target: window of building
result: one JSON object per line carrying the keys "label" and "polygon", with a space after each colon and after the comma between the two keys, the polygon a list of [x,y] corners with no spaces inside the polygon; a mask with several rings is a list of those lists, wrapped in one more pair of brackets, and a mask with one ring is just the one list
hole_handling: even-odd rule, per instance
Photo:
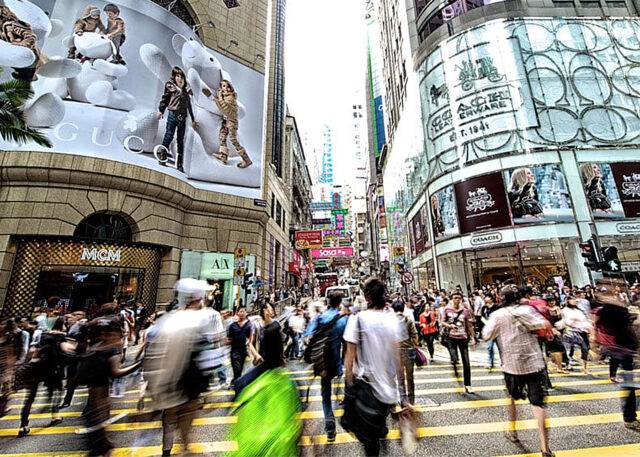
{"label": "window of building", "polygon": [[553,3],[554,7],[565,8],[572,8],[575,6],[573,1],[553,1]]}
{"label": "window of building", "polygon": [[95,240],[116,241],[133,241],[132,232],[131,228],[127,221],[122,217],[118,215],[104,212],[95,213],[87,217],[79,223],[74,232],[75,237]]}
{"label": "window of building", "polygon": [[601,6],[599,1],[586,1],[582,0],[580,3],[582,8],[598,8]]}
{"label": "window of building", "polygon": [[285,109],[284,102],[284,51],[285,5],[285,0],[278,0],[276,4],[275,37],[274,64],[274,81],[273,104],[274,108],[272,130],[273,135],[272,148],[272,162],[275,167],[276,174],[282,178],[283,168],[282,148],[283,144],[282,133]]}
{"label": "window of building", "polygon": [[273,192],[271,195],[270,214],[271,218],[274,218],[275,202],[275,197]]}
{"label": "window of building", "polygon": [[192,28],[196,23],[189,10],[185,5],[185,2],[182,0],[175,1],[171,0],[151,0],[155,3],[161,6],[165,9],[171,6],[170,12],[176,16],[184,22]]}
{"label": "window of building", "polygon": [[283,207],[282,214],[282,226],[281,226],[283,230],[286,228],[286,212]]}
{"label": "window of building", "polygon": [[606,3],[607,7],[612,8],[627,8],[627,6],[625,2],[623,1],[607,1]]}
{"label": "window of building", "polygon": [[276,201],[276,222],[278,226],[281,226],[282,218],[282,209],[281,205],[279,201]]}

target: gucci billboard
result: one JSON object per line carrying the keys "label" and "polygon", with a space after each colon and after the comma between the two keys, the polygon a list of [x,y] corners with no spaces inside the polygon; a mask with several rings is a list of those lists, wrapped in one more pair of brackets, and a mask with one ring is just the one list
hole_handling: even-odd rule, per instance
{"label": "gucci billboard", "polygon": [[640,24],[629,19],[559,18],[522,18],[490,21],[443,41],[419,66],[423,126],[431,179],[456,168],[492,157],[547,148],[568,147],[609,148],[613,146],[637,144],[640,133]]}

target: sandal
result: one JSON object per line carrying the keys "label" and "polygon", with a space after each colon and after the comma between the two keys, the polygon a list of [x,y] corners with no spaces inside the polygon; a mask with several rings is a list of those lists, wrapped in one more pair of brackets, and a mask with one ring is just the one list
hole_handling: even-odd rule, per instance
{"label": "sandal", "polygon": [[505,431],[504,434],[505,438],[511,442],[515,444],[521,443],[515,431]]}
{"label": "sandal", "polygon": [[542,452],[542,457],[556,457],[556,454],[554,452],[550,451],[546,452]]}
{"label": "sandal", "polygon": [[50,425],[50,426],[54,426],[62,422],[63,420],[63,418],[61,417],[54,417],[56,418],[52,418]]}
{"label": "sandal", "polygon": [[23,437],[30,433],[30,428],[27,426],[22,426],[24,427],[20,427],[18,435],[18,437]]}

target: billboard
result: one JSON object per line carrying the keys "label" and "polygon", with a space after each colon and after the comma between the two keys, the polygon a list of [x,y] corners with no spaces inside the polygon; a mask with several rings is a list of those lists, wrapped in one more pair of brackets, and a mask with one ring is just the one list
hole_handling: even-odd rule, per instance
{"label": "billboard", "polygon": [[572,205],[566,179],[559,164],[539,166],[525,167],[504,171],[504,179],[507,186],[507,193],[514,225],[547,222],[551,221],[560,222],[574,220]]}
{"label": "billboard", "polygon": [[453,186],[448,186],[432,194],[430,198],[431,218],[435,239],[439,240],[453,236],[459,235],[459,231],[457,213],[454,195],[454,190]]}
{"label": "billboard", "polygon": [[323,230],[314,230],[312,231],[297,231],[295,234],[295,248],[298,249],[319,248],[323,246]]}
{"label": "billboard", "polygon": [[260,198],[262,175],[264,76],[251,68],[206,48],[192,29],[166,10],[149,0],[117,0],[112,2],[79,0],[3,0],[9,16],[14,18],[15,33],[0,34],[0,81],[18,79],[30,83],[35,94],[24,107],[27,126],[40,129],[54,144],[50,149],[31,143],[15,144],[0,140],[0,150],[42,150],[103,158],[155,170],[185,181],[198,188],[253,198]]}
{"label": "billboard", "polygon": [[336,247],[338,248],[321,248],[311,249],[311,257],[315,259],[331,258],[338,257],[352,257],[354,252],[353,248],[349,247],[345,248]]}
{"label": "billboard", "polygon": [[509,213],[509,206],[505,195],[503,179],[500,171],[491,174],[472,178],[465,181],[459,182],[454,185],[457,205],[460,234],[470,233],[474,231],[511,226],[511,219]]}
{"label": "billboard", "polygon": [[589,205],[594,218],[629,218],[640,217],[640,162],[630,163],[585,163],[580,165],[580,172]]}
{"label": "billboard", "polygon": [[417,212],[410,222],[412,235],[413,235],[414,250],[417,255],[424,251],[424,236],[423,234],[424,230],[421,211]]}

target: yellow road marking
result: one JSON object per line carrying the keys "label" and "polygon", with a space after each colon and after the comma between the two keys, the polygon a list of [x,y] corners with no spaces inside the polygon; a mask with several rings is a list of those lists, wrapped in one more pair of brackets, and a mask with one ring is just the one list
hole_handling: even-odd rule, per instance
{"label": "yellow road marking", "polygon": [[[507,429],[509,422],[496,422],[442,426],[424,427],[418,429],[418,437],[453,436],[492,433],[497,433]],[[621,413],[613,413],[609,414],[602,414],[548,418],[546,427],[553,428],[617,423],[621,422]],[[195,453],[226,452],[236,450],[237,446],[235,442],[223,441],[221,442],[197,443],[190,445],[190,450]],[[606,448],[595,448],[585,455],[582,450],[566,451],[560,452],[572,452],[566,454],[558,453],[559,457],[592,455],[593,456],[615,456],[624,455],[628,457],[635,456],[640,454],[614,454],[615,450],[628,450],[629,446],[614,446]],[[121,448],[115,449],[114,456],[120,457],[131,456],[139,457],[157,455],[160,446],[150,446],[135,448]],[[50,452],[44,453],[37,453],[19,454],[24,457],[49,457],[53,456],[78,457],[84,454],[80,452]],[[303,446],[328,444],[326,434],[321,435],[303,436],[300,442]],[[527,430],[536,429],[537,425],[535,420],[522,420],[515,423],[516,430]],[[335,444],[358,442],[351,434],[345,433],[336,434]],[[391,430],[385,439],[392,440],[397,440],[401,438],[399,430]],[[0,454],[0,457],[14,457],[18,454]],[[177,446],[174,452],[181,451]],[[603,449],[609,454],[602,453]],[[539,454],[530,454],[531,457]]]}
{"label": "yellow road marking", "polygon": [[[432,411],[441,411],[506,406],[507,398],[501,399],[466,401],[446,403],[438,406],[417,406],[415,410],[419,412]],[[545,401],[552,403],[598,400],[620,398],[627,393],[620,391],[612,391],[610,392],[601,392],[577,394],[555,395],[548,397]],[[138,422],[114,424],[107,427],[111,431],[121,431],[155,429],[161,427],[161,421],[149,421],[147,422]],[[193,425],[198,426],[231,424],[237,422],[237,418],[233,416],[218,416],[216,417],[204,417],[195,419]],[[32,428],[32,434],[44,435],[74,433],[79,426],[60,426],[48,428]],[[299,416],[302,420],[324,419],[323,410],[301,412]],[[19,429],[5,429],[0,431],[0,436],[15,436]],[[136,409],[112,410],[113,415],[125,412],[133,414],[137,413]],[[80,417],[82,412],[64,413],[63,417]],[[340,418],[343,414],[344,410],[335,410],[334,415]],[[7,420],[14,420],[19,419],[19,415],[7,416]],[[39,414],[29,416],[33,419],[43,416],[48,417],[50,415]],[[518,401],[519,404],[525,404],[527,401]]]}
{"label": "yellow road marking", "polygon": [[[627,445],[606,446],[600,447],[566,450],[553,450],[557,457],[636,457],[640,457],[640,445],[636,444],[625,444]],[[500,456],[503,457],[539,457],[541,453],[533,453],[531,454],[520,454],[508,456]]]}

